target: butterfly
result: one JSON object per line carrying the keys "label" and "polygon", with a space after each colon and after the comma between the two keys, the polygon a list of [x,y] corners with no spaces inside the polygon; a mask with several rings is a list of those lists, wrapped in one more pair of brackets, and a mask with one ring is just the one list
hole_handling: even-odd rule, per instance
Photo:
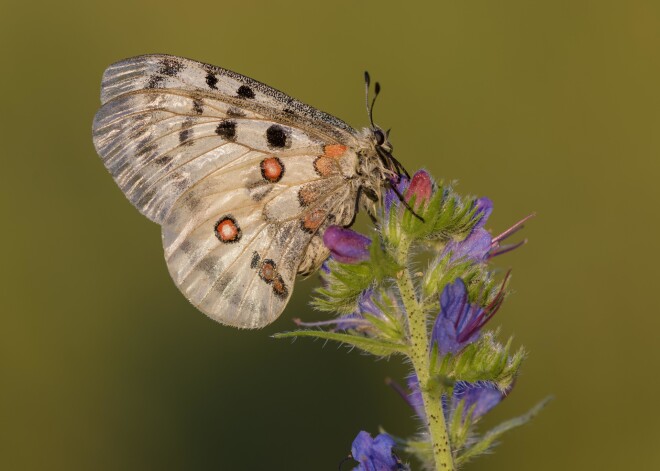
{"label": "butterfly", "polygon": [[351,226],[361,207],[372,215],[387,186],[405,170],[393,156],[387,133],[376,125],[357,131],[341,120],[298,101],[262,83],[223,68],[175,56],[163,55],[142,55],[109,65],[102,78],[101,106],[93,121],[93,139],[95,148],[121,190],[142,214],[162,226],[162,239],[168,270],[176,285],[193,305],[219,323],[242,328],[261,328],[279,317],[291,296],[296,274],[307,275],[318,269],[330,253],[323,243],[323,233],[329,225]]}

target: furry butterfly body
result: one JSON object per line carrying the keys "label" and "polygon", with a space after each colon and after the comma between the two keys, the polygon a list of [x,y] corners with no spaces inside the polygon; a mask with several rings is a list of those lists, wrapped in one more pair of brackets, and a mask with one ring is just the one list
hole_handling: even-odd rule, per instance
{"label": "furry butterfly body", "polygon": [[391,148],[383,131],[375,126],[357,131],[342,121],[249,78],[221,68],[174,56],[148,55],[124,60],[110,66],[104,73],[101,94],[102,106],[94,118],[93,137],[96,150],[124,194],[146,217],[161,225],[165,257],[172,279],[192,304],[218,322],[242,328],[259,328],[278,318],[290,298],[296,274],[310,274],[329,256],[321,238],[328,225],[351,225],[360,206],[372,211],[385,186],[401,167],[390,155]]}

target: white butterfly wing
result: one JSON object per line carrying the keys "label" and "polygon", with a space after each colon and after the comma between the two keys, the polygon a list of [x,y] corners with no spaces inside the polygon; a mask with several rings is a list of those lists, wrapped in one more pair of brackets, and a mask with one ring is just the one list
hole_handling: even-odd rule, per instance
{"label": "white butterfly wing", "polygon": [[357,156],[350,146],[356,146],[354,131],[344,123],[260,83],[220,68],[172,56],[142,56],[111,65],[103,76],[102,105],[94,120],[94,141],[99,154],[124,193],[143,214],[162,225],[165,255],[173,280],[192,303],[215,320],[234,326],[252,328],[266,325],[279,316],[291,294],[296,273],[313,271],[327,254],[320,237],[328,223],[348,224],[353,216],[357,188],[353,183]]}

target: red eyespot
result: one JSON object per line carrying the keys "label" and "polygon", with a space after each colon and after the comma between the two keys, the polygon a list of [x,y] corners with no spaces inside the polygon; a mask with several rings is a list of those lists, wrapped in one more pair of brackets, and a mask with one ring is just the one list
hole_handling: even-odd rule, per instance
{"label": "red eyespot", "polygon": [[263,262],[259,272],[259,276],[267,283],[272,283],[276,276],[276,269],[275,262],[269,259],[263,260]]}
{"label": "red eyespot", "polygon": [[273,290],[274,294],[280,298],[285,298],[288,294],[288,290],[284,281],[280,275],[279,274],[275,280],[274,279],[273,286]]}
{"label": "red eyespot", "polygon": [[315,233],[321,225],[326,219],[326,211],[321,209],[317,209],[307,213],[302,220],[301,223],[303,230],[310,233]]}
{"label": "red eyespot", "polygon": [[326,157],[335,158],[339,157],[343,155],[347,149],[347,146],[342,145],[338,144],[334,144],[332,145],[328,145],[324,146],[324,154]]}
{"label": "red eyespot", "polygon": [[284,166],[280,159],[276,157],[269,157],[261,161],[260,166],[262,177],[267,181],[271,183],[276,183],[281,180],[284,174]]}
{"label": "red eyespot", "polygon": [[314,166],[315,170],[319,176],[323,177],[327,177],[339,173],[339,169],[336,160],[332,158],[324,156],[318,156],[314,162]]}
{"label": "red eyespot", "polygon": [[228,215],[220,219],[216,224],[214,228],[214,232],[216,236],[221,242],[226,243],[231,243],[236,242],[240,239],[241,235],[241,231],[235,219],[232,216]]}

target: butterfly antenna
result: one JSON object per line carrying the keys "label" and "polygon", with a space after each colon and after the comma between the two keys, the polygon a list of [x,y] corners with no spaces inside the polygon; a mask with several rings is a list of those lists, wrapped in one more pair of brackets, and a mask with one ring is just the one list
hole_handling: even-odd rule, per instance
{"label": "butterfly antenna", "polygon": [[370,116],[369,99],[369,97],[370,81],[371,83],[370,76],[367,70],[364,72],[365,90],[365,104],[368,115]]}
{"label": "butterfly antenna", "polygon": [[380,92],[381,88],[379,82],[375,82],[375,90],[374,97],[369,105],[369,90],[371,81],[368,71],[365,71],[364,75],[365,83],[365,102],[371,126],[372,129],[376,129],[373,119],[373,111],[376,99]]}
{"label": "butterfly antenna", "polygon": [[374,97],[373,97],[369,111],[369,116],[372,129],[376,128],[374,124],[373,117],[373,112],[375,103],[378,96],[381,90],[381,88],[379,82],[375,82],[375,90]]}

